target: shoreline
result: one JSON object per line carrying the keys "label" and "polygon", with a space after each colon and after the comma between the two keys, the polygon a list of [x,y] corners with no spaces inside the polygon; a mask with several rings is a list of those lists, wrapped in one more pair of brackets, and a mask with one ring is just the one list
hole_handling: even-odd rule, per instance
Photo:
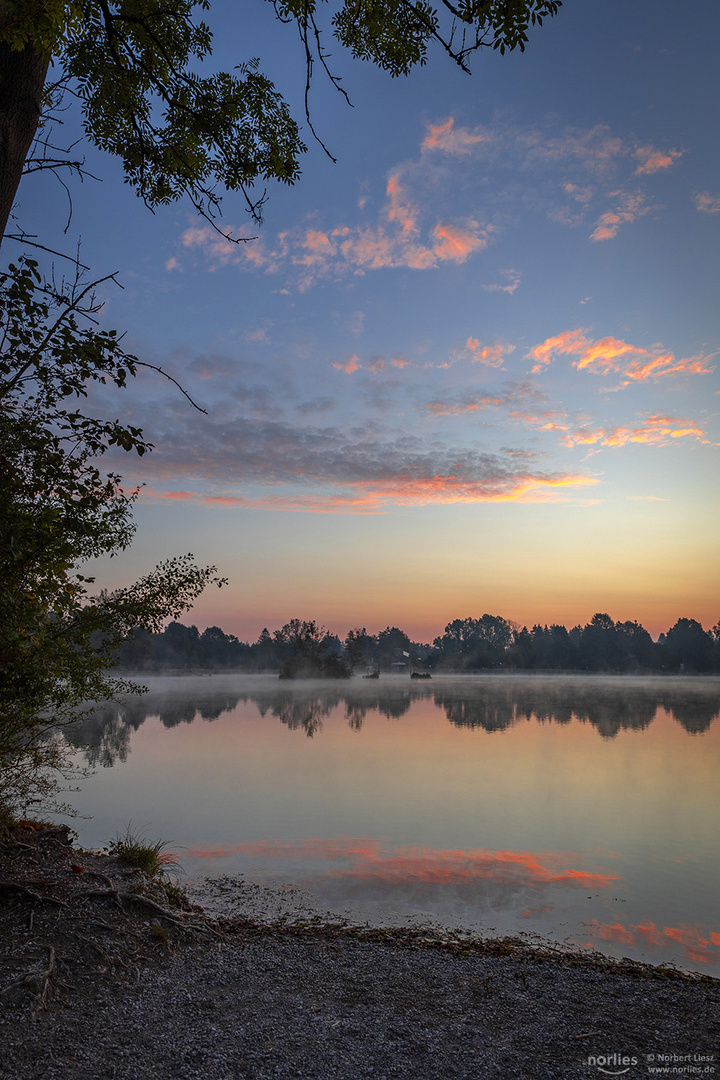
{"label": "shoreline", "polygon": [[648,1076],[648,1054],[705,1054],[709,1078],[717,1068],[720,980],[708,975],[523,942],[516,938],[465,940],[452,931],[331,925],[308,922],[282,924],[208,918],[202,910],[165,891],[159,882],[126,866],[116,857],[73,848],[67,828],[19,829],[0,846],[0,1038],[5,1051],[0,1062],[0,1078],[18,1080],[261,1080],[278,1076],[320,1080],[486,1078],[536,1080],[602,1076],[590,1058],[618,1052],[639,1060],[627,1076]]}

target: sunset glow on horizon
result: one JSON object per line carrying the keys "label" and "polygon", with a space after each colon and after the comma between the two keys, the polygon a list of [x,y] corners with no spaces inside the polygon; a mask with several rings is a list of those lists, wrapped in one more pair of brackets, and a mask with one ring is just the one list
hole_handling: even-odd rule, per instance
{"label": "sunset glow on horizon", "polygon": [[[304,173],[294,187],[270,189],[262,226],[253,226],[238,201],[227,196],[217,230],[182,204],[150,214],[122,183],[118,165],[86,146],[86,168],[105,182],[87,182],[75,201],[72,230],[83,236],[82,258],[98,277],[116,269],[123,289],[103,285],[102,326],[127,332],[124,347],[173,376],[206,414],[154,371],[143,370],[128,390],[92,389],[91,409],[141,427],[156,449],[141,459],[113,451],[105,462],[124,476],[127,489],[142,485],[135,510],[138,532],[130,551],[95,566],[99,588],[125,586],[166,557],[190,551],[230,580],[227,589],[206,591],[183,621],[253,639],[295,617],[315,620],[343,637],[352,626],[400,626],[416,641],[432,641],[452,619],[494,613],[519,624],[585,625],[597,611],[642,623],[655,638],[684,616],[711,628],[720,618],[720,467],[719,153],[706,113],[718,94],[712,27],[720,31],[720,11],[598,1],[565,5],[551,22],[533,31],[524,55],[478,54],[471,79],[440,54],[402,81],[333,51],[331,67],[354,102],[352,110],[316,73],[310,99],[313,125],[338,161],[335,166],[305,129]],[[298,117],[304,115],[304,56],[266,3],[243,6],[212,0],[216,63],[226,68],[257,54]],[[64,250],[65,193],[45,175],[23,181],[18,209],[23,228]]]}

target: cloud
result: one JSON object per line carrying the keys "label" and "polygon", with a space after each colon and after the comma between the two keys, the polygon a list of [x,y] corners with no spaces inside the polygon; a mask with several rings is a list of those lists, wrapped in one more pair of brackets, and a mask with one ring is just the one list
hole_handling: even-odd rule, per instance
{"label": "cloud", "polygon": [[[422,407],[435,416],[447,416],[502,407],[529,399],[543,399],[544,395],[540,394],[529,381],[508,383],[503,391],[499,393],[492,393],[488,391],[473,391],[453,400],[431,400]],[[511,415],[515,416],[520,415],[516,413]]]}
{"label": "cloud", "polygon": [[319,281],[384,269],[408,268],[415,270],[429,270],[445,263],[460,264],[487,247],[493,230],[474,218],[434,214],[434,225],[423,224],[429,213],[410,198],[403,180],[402,171],[399,167],[390,174],[386,188],[386,200],[375,223],[353,226],[341,224],[329,229],[307,227],[278,234],[274,244],[254,240],[238,246],[224,238],[234,232],[229,226],[221,236],[209,226],[192,226],[181,234],[181,244],[187,250],[202,251],[212,270],[230,265],[272,273],[284,270],[295,275],[297,287],[304,292]]}
{"label": "cloud", "polygon": [[695,204],[697,209],[702,212],[714,215],[720,213],[720,195],[713,195],[708,192],[703,192],[695,195]]}
{"label": "cloud", "polygon": [[490,344],[483,344],[478,338],[468,337],[466,344],[466,355],[474,362],[479,362],[489,367],[503,367],[505,355],[514,351],[514,346],[498,342]]}
{"label": "cloud", "polygon": [[491,407],[496,407],[506,404],[505,399],[500,396],[475,396],[462,401],[451,403],[436,401],[428,402],[424,408],[435,416],[444,416],[477,411]]}
{"label": "cloud", "polygon": [[421,145],[421,153],[425,154],[431,151],[436,151],[451,155],[465,155],[474,152],[480,145],[490,139],[490,135],[482,129],[477,128],[473,131],[463,127],[455,128],[454,117],[435,124],[427,124],[427,133]]}
{"label": "cloud", "polygon": [[596,242],[611,239],[615,237],[621,225],[627,224],[649,213],[654,208],[646,203],[646,198],[642,192],[637,191],[633,192],[614,192],[618,197],[618,202],[614,208],[603,213],[596,223],[595,229],[590,235],[590,239]]}
{"label": "cloud", "polygon": [[359,362],[359,358],[355,355],[348,360],[343,362],[333,362],[331,367],[344,372],[347,374],[351,374],[360,369],[361,366]]}
{"label": "cloud", "polygon": [[647,416],[636,427],[620,426],[613,428],[592,428],[582,427],[569,431],[562,437],[561,442],[569,448],[579,445],[588,445],[602,447],[621,447],[631,443],[639,443],[657,446],[667,446],[675,440],[690,437],[700,441],[706,441],[704,430],[694,421],[656,414]]}
{"label": "cloud", "polygon": [[618,159],[628,153],[628,149],[621,138],[612,134],[606,125],[597,125],[591,129],[584,131],[569,129],[560,137],[551,137],[545,132],[536,129],[518,133],[518,140],[526,149],[531,158],[555,162],[579,162],[593,175],[604,175],[614,166]]}
{"label": "cloud", "polygon": [[632,156],[641,163],[635,170],[636,175],[650,174],[671,167],[677,159],[681,157],[684,152],[673,149],[659,150],[651,145],[644,145],[636,148],[633,152]]}
{"label": "cloud", "polygon": [[565,182],[562,186],[563,191],[573,200],[582,204],[587,204],[594,197],[594,189],[591,187],[583,187],[571,182]]}
{"label": "cloud", "polygon": [[522,276],[518,271],[512,270],[501,271],[501,275],[506,279],[506,284],[493,283],[482,285],[483,290],[490,292],[496,292],[498,291],[507,293],[511,295],[517,290],[522,280]]}
{"label": "cloud", "polygon": [[[477,446],[451,446],[416,435],[387,437],[365,426],[352,431],[337,427],[301,426],[273,418],[229,416],[222,422],[202,426],[202,439],[192,427],[179,428],[174,415],[166,422],[163,436],[156,409],[154,431],[157,450],[142,462],[142,477],[151,486],[145,497],[192,501],[210,500],[214,504],[285,509],[381,511],[392,506],[511,501],[529,502],[566,500],[597,481],[591,475],[536,468],[532,458],[509,459],[507,455],[478,452]],[[176,488],[171,482],[173,477],[181,479]]]}
{"label": "cloud", "polygon": [[[669,168],[683,152],[625,139],[601,124],[586,130],[568,129],[556,135],[551,127],[526,129],[499,123],[487,128],[463,128],[452,116],[428,124],[416,157],[397,164],[387,174],[384,203],[374,213],[372,200],[363,197],[357,205],[356,219],[321,224],[317,218],[271,237],[256,238],[227,226],[219,232],[208,225],[193,224],[181,234],[178,252],[167,263],[168,269],[181,269],[180,253],[202,252],[211,271],[231,265],[268,274],[283,273],[294,288],[304,291],[320,282],[385,269],[431,270],[446,264],[460,264],[485,249],[499,229],[517,216],[518,207],[540,209],[556,220],[575,226],[586,219],[598,197],[614,200],[597,218],[590,238],[595,242],[614,238],[620,227],[650,212],[649,198],[636,186],[649,174]],[[486,290],[514,293],[519,284],[519,274],[512,270],[504,272],[505,282],[487,284]],[[630,191],[618,185],[634,177],[635,189]],[[557,207],[558,186],[568,204]],[[229,243],[226,236],[239,236],[245,243]],[[704,210],[713,204],[709,195],[710,202],[697,203]]]}
{"label": "cloud", "polygon": [[365,312],[358,310],[353,313],[349,321],[349,329],[352,334],[360,334],[363,332],[366,318]]}
{"label": "cloud", "polygon": [[565,331],[559,335],[549,338],[526,354],[527,358],[534,359],[536,363],[531,372],[535,374],[543,370],[545,366],[549,364],[555,355],[560,354],[573,353],[587,346],[588,340],[583,330]]}
{"label": "cloud", "polygon": [[557,355],[566,354],[578,356],[571,364],[579,371],[586,370],[605,375],[611,372],[620,372],[623,376],[621,387],[669,375],[688,374],[710,374],[714,369],[709,362],[715,354],[678,358],[670,351],[664,351],[659,344],[648,349],[630,344],[610,336],[592,341],[586,330],[579,329],[565,332],[548,339],[528,352],[525,357],[536,361],[531,373],[540,373]]}

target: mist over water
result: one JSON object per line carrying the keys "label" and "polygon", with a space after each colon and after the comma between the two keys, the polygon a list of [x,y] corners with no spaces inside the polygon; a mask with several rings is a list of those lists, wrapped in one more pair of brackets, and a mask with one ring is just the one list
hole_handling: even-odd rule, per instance
{"label": "mist over water", "polygon": [[274,676],[224,675],[207,677],[142,677],[150,693],[104,706],[68,736],[97,771],[72,800],[83,818],[77,826],[82,844],[99,847],[127,824],[170,841],[190,879],[213,878],[205,896],[229,910],[292,916],[298,911],[323,912],[380,923],[437,922],[485,933],[529,933],[618,955],[719,972],[720,934],[715,898],[720,892],[717,837],[720,679],[713,677],[447,676],[421,682],[401,676],[333,682],[280,681]]}

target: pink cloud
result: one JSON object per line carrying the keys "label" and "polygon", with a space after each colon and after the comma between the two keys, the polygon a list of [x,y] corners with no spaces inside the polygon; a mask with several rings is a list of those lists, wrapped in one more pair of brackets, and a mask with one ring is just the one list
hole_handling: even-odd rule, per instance
{"label": "pink cloud", "polygon": [[503,365],[505,354],[513,351],[513,347],[496,342],[489,345],[483,345],[478,338],[468,337],[466,344],[467,349],[473,362],[480,362],[489,367],[500,367]]}
{"label": "pink cloud", "polygon": [[396,222],[405,233],[414,233],[418,232],[417,221],[417,209],[409,203],[400,185],[399,175],[395,173],[389,177],[386,191],[389,203],[387,215],[389,221]]}
{"label": "pink cloud", "polygon": [[359,358],[355,355],[345,362],[334,362],[332,365],[333,368],[343,371],[347,374],[351,374],[358,370],[361,366],[359,362]]}
{"label": "pink cloud", "polygon": [[588,187],[582,187],[571,182],[565,182],[562,186],[563,191],[571,198],[575,201],[580,203],[585,204],[591,200],[594,193],[592,188]]}
{"label": "pink cloud", "polygon": [[630,193],[613,193],[620,196],[616,206],[602,214],[596,223],[595,228],[589,238],[595,242],[611,239],[615,237],[621,225],[627,224],[649,213],[653,207],[646,205],[645,197],[643,193],[637,191]]}
{"label": "pink cloud", "polygon": [[637,147],[633,153],[633,157],[641,163],[635,171],[636,175],[650,174],[670,167],[685,152],[673,149],[659,150],[651,145]]}
{"label": "pink cloud", "polygon": [[427,124],[427,133],[421,145],[421,152],[434,151],[440,151],[452,155],[462,155],[470,153],[480,144],[488,140],[489,136],[478,129],[472,132],[465,128],[454,128],[454,118],[450,118],[436,125]]}
{"label": "pink cloud", "polygon": [[720,195],[712,195],[708,192],[702,192],[695,196],[695,204],[697,209],[702,212],[714,215],[720,213]]}
{"label": "pink cloud", "polygon": [[437,224],[433,229],[431,234],[435,242],[432,249],[433,253],[439,260],[444,261],[464,262],[475,251],[484,249],[487,245],[487,237],[478,234],[479,226],[477,222],[468,222],[468,227],[464,229],[458,226]]}

